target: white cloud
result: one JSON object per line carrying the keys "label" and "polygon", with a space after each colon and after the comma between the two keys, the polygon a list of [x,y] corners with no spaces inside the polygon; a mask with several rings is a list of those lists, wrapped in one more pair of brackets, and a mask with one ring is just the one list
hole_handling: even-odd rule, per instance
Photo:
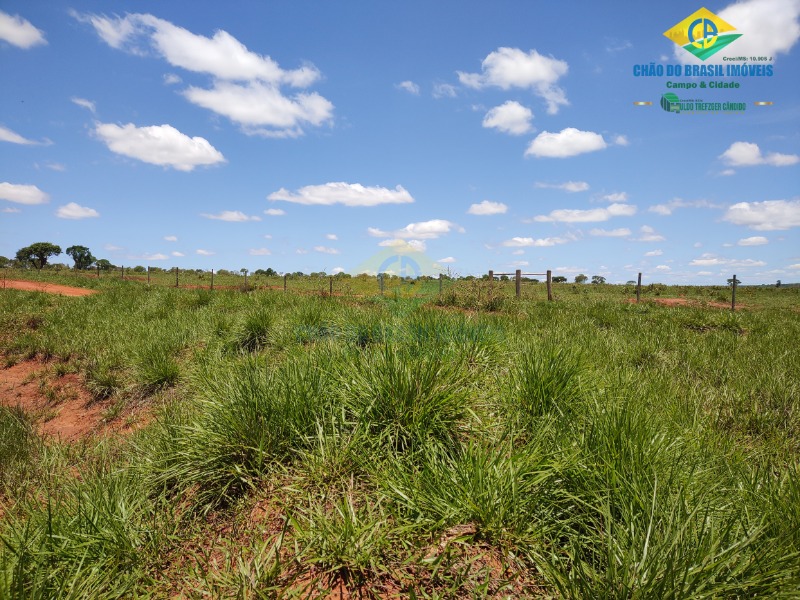
{"label": "white cloud", "polygon": [[104,249],[111,252],[116,252],[124,250],[124,248],[113,244],[104,244]]}
{"label": "white cloud", "polygon": [[[782,53],[787,54],[800,37],[800,24],[797,19],[800,15],[800,3],[796,0],[747,0],[733,3],[715,12],[720,18],[732,25],[741,36],[727,47],[708,58],[706,62],[722,63],[724,57],[751,56],[775,56]],[[697,59],[675,43],[674,56],[683,63],[697,64]]]}
{"label": "white cloud", "polygon": [[565,158],[604,149],[608,146],[600,134],[587,131],[583,131],[570,127],[556,133],[544,131],[533,140],[525,151],[525,156],[531,155],[536,157]]}
{"label": "white cloud", "polygon": [[679,198],[674,198],[674,199],[665,204],[654,205],[648,208],[649,211],[664,216],[671,215],[676,208],[721,208],[721,206],[712,203],[706,200],[686,201]]}
{"label": "white cloud", "polygon": [[249,250],[249,254],[252,256],[266,256],[271,255],[271,251],[268,249],[263,247],[261,248],[254,248]]}
{"label": "white cloud", "polygon": [[0,125],[0,141],[4,141],[21,145],[37,145],[40,143],[33,140],[28,139],[7,128]]}
{"label": "white cloud", "polygon": [[768,238],[761,236],[754,236],[746,238],[740,239],[737,243],[737,245],[742,246],[752,246],[763,245],[768,244]]}
{"label": "white cloud", "polygon": [[485,200],[481,202],[470,206],[467,212],[469,214],[482,216],[500,214],[505,214],[509,208],[503,203]]}
{"label": "white cloud", "polygon": [[402,239],[408,239],[412,238],[423,239],[435,239],[454,230],[464,234],[464,229],[452,222],[441,219],[435,219],[423,222],[411,223],[401,229],[389,232],[374,228],[368,228],[369,235],[373,237],[390,237]]}
{"label": "white cloud", "polygon": [[94,113],[96,112],[96,107],[95,103],[86,99],[81,98],[77,97],[72,97],[71,101],[78,106],[85,108]]}
{"label": "white cloud", "polygon": [[66,166],[60,163],[48,163],[44,166],[49,169],[59,172],[64,172],[67,170]]}
{"label": "white cloud", "polygon": [[314,246],[314,251],[322,253],[331,254],[338,254],[340,253],[338,249],[327,247],[320,245],[318,246]]}
{"label": "white cloud", "polygon": [[597,208],[584,210],[576,209],[559,209],[551,211],[548,215],[539,215],[534,217],[532,221],[539,222],[602,222],[614,217],[623,216],[633,216],[637,211],[637,207],[634,205],[619,203],[615,203],[603,208]]}
{"label": "white cloud", "polygon": [[457,89],[453,85],[445,83],[438,83],[434,84],[432,93],[433,97],[438,99],[443,98],[453,98],[457,96]]}
{"label": "white cloud", "polygon": [[464,85],[474,88],[495,87],[505,90],[513,88],[530,89],[547,103],[547,114],[556,114],[561,106],[569,104],[565,93],[557,84],[558,80],[568,72],[568,64],[564,61],[541,55],[534,49],[527,53],[517,48],[501,47],[491,53],[483,60],[481,73],[470,73],[458,72],[459,81]]}
{"label": "white cloud", "polygon": [[182,78],[174,73],[168,73],[163,75],[164,85],[174,85],[182,83]]}
{"label": "white cloud", "polygon": [[301,188],[294,194],[283,188],[269,195],[267,199],[273,201],[284,201],[307,205],[327,205],[342,204],[346,206],[375,206],[385,204],[392,204],[413,203],[414,199],[402,186],[398,185],[393,190],[382,187],[372,187],[342,182],[333,182],[320,185],[312,185]]}
{"label": "white cloud", "polygon": [[0,39],[20,48],[27,49],[40,44],[47,44],[42,31],[38,29],[25,19],[18,15],[13,16],[0,10]]}
{"label": "white cloud", "polygon": [[565,237],[552,237],[537,239],[526,237],[515,237],[509,240],[504,241],[502,245],[508,247],[549,247],[570,242],[576,239],[574,236],[567,236]]}
{"label": "white cloud", "polygon": [[598,228],[590,229],[590,235],[594,236],[609,237],[625,237],[631,235],[631,230],[627,228],[619,228],[611,230],[607,230]]}
{"label": "white cloud", "polygon": [[0,213],[10,214],[15,213],[20,213],[21,209],[13,207],[5,207],[1,209],[0,208]]}
{"label": "white cloud", "polygon": [[654,268],[658,271],[667,272],[667,271],[671,271],[671,267],[667,265],[658,265]]}
{"label": "white cloud", "polygon": [[285,210],[279,209],[265,209],[267,210],[263,211],[265,215],[272,216],[282,216],[286,214]]}
{"label": "white cloud", "polygon": [[635,238],[631,241],[646,242],[654,242],[665,241],[665,237],[657,233],[654,228],[650,226],[645,225],[640,228],[641,235],[637,238]]}
{"label": "white cloud", "polygon": [[407,80],[395,85],[397,89],[403,90],[414,95],[419,95],[420,91],[419,85],[418,85],[412,81]]}
{"label": "white cloud", "polygon": [[521,249],[519,249],[512,252],[512,255],[524,255],[525,253],[525,251]]}
{"label": "white cloud", "polygon": [[800,263],[796,263],[798,264],[793,264],[788,266],[787,268],[792,269],[800,269]]}
{"label": "white cloud", "polygon": [[626,135],[616,135],[613,140],[613,144],[620,146],[627,146],[629,145],[629,141]]}
{"label": "white cloud", "polygon": [[718,174],[721,176],[730,176],[735,175],[736,171],[733,169],[725,169]]}
{"label": "white cloud", "polygon": [[201,213],[201,216],[209,219],[226,221],[227,222],[261,221],[261,218],[257,216],[249,216],[239,211],[233,211],[227,210],[217,214]]}
{"label": "white cloud", "polygon": [[49,200],[49,195],[41,190],[35,185],[13,184],[5,182],[0,182],[0,200],[5,200],[26,205],[35,205],[47,203]]}
{"label": "white cloud", "polygon": [[773,152],[763,156],[758,144],[746,142],[734,142],[720,157],[723,161],[730,166],[737,167],[763,165],[768,165],[777,167],[794,165],[800,162],[800,156]]}
{"label": "white cloud", "polygon": [[378,246],[383,247],[389,247],[398,252],[424,252],[426,249],[426,243],[422,240],[387,239],[379,243]]}
{"label": "white cloud", "polygon": [[161,260],[165,260],[169,257],[162,253],[155,253],[153,254],[145,254],[140,257],[142,260],[151,261]]}
{"label": "white cloud", "polygon": [[543,182],[536,182],[535,185],[537,188],[550,189],[558,189],[572,193],[586,191],[591,188],[587,182],[579,181],[569,181],[561,184],[551,184]]}
{"label": "white cloud", "polygon": [[690,262],[690,266],[715,266],[738,267],[755,267],[764,266],[768,264],[763,261],[751,259],[730,259],[720,258],[710,254],[704,254],[699,258],[695,259]]}
{"label": "white cloud", "polygon": [[334,241],[338,240],[338,236],[335,234],[326,234],[326,239]]}
{"label": "white cloud", "polygon": [[759,202],[741,202],[730,206],[723,217],[724,220],[737,225],[745,225],[754,230],[763,231],[784,230],[800,226],[800,200],[775,200]]}
{"label": "white cloud", "polygon": [[225,162],[224,156],[202,137],[189,137],[168,124],[157,126],[137,127],[131,123],[124,125],[98,123],[94,132],[108,147],[113,152],[151,164],[174,168],[181,171],[192,171],[195,167]]}
{"label": "white cloud", "polygon": [[165,236],[162,238],[166,241],[173,242],[177,242],[178,240],[177,236],[171,235],[167,235],[169,236]]}
{"label": "white cloud", "polygon": [[[314,65],[306,64],[294,70],[284,70],[270,57],[253,52],[225,30],[217,30],[211,38],[190,32],[167,21],[148,14],[129,14],[122,18],[111,18],[94,15],[72,14],[81,21],[90,23],[103,40],[111,46],[141,55],[153,51],[165,59],[170,65],[194,72],[208,74],[214,78],[210,89],[192,86],[181,92],[189,101],[227,117],[242,126],[245,133],[263,135],[269,137],[295,137],[303,134],[303,125],[319,126],[332,118],[333,105],[318,93],[301,93],[290,96],[281,91],[282,86],[305,88],[317,81],[321,75]],[[171,78],[167,83],[176,82]]]}
{"label": "white cloud", "polygon": [[524,267],[529,265],[528,261],[521,260],[519,261],[514,261],[510,263],[511,266],[516,267]]}
{"label": "white cloud", "polygon": [[334,275],[345,272],[345,269],[342,267],[336,267],[332,269],[331,274]]}
{"label": "white cloud", "polygon": [[622,202],[626,202],[628,198],[627,193],[623,192],[617,192],[602,196],[601,199],[607,201],[615,203]]}
{"label": "white cloud", "polygon": [[654,251],[649,251],[644,254],[645,257],[649,257],[660,256],[663,254],[663,250],[652,250]]}
{"label": "white cloud", "polygon": [[183,253],[178,251],[174,251],[170,254],[174,257],[183,257],[186,255]]}
{"label": "white cloud", "polygon": [[699,271],[698,270],[697,275],[706,276],[710,276],[714,274],[710,271]]}
{"label": "white cloud", "polygon": [[71,219],[75,220],[89,218],[96,218],[100,216],[97,210],[87,207],[81,206],[74,202],[71,202],[58,208],[56,212],[57,217],[65,219]]}
{"label": "white cloud", "polygon": [[533,114],[531,110],[515,101],[508,101],[503,104],[493,108],[488,111],[483,120],[482,125],[485,128],[494,128],[502,132],[514,135],[521,135],[532,131],[531,121],[533,118]]}
{"label": "white cloud", "polygon": [[436,260],[438,261],[435,262],[443,264],[448,264],[455,263],[456,259],[451,256],[447,257]]}
{"label": "white cloud", "polygon": [[196,254],[203,256],[211,256],[215,254],[213,251],[209,251],[204,249],[196,249]]}

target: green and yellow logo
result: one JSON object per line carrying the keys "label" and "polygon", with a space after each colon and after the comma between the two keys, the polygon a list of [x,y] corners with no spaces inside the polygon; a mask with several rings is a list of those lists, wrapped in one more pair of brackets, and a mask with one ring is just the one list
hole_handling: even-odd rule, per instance
{"label": "green and yellow logo", "polygon": [[735,28],[705,8],[701,8],[697,11],[663,33],[665,36],[701,60],[705,60],[724,48],[743,34],[731,33]]}

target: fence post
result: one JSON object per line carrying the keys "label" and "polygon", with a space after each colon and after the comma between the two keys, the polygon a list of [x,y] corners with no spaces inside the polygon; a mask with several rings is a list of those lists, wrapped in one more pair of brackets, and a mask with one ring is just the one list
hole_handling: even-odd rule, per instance
{"label": "fence post", "polygon": [[214,271],[212,268],[211,271],[211,277],[210,290],[214,291],[213,290]]}
{"label": "fence post", "polygon": [[442,292],[443,279],[443,275],[441,272],[439,275],[439,292],[440,296]]}
{"label": "fence post", "polygon": [[121,269],[121,279],[124,280],[124,266],[122,266]]}
{"label": "fence post", "polygon": [[148,264],[147,271],[147,281],[148,287],[150,284],[150,267]]}
{"label": "fence post", "polygon": [[283,279],[283,291],[286,292],[287,290],[287,283],[288,273],[285,273]]}
{"label": "fence post", "polygon": [[736,274],[733,275],[732,286],[732,293],[731,310],[735,312],[736,295],[737,281]]}
{"label": "fence post", "polygon": [[516,297],[520,299],[521,289],[521,269],[517,269],[515,272],[515,287]]}
{"label": "fence post", "polygon": [[245,271],[244,274],[244,291],[247,291],[247,271]]}
{"label": "fence post", "polygon": [[379,287],[381,295],[385,294],[384,293],[384,276],[383,272],[378,274],[379,283]]}
{"label": "fence post", "polygon": [[638,304],[640,300],[641,284],[642,274],[640,271],[638,274],[636,293],[636,301]]}
{"label": "fence post", "polygon": [[100,267],[101,266],[97,265],[97,277],[100,278]]}
{"label": "fence post", "polygon": [[547,293],[548,301],[552,301],[552,272],[551,270],[547,270],[547,277],[546,281],[547,289]]}

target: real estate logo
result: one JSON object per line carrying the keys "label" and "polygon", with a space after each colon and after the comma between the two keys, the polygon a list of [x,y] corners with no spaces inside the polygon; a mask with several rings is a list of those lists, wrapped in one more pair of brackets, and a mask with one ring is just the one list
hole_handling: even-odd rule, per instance
{"label": "real estate logo", "polygon": [[740,37],[743,34],[729,33],[737,29],[705,8],[701,8],[665,32],[665,36],[701,60],[705,60],[721,50]]}

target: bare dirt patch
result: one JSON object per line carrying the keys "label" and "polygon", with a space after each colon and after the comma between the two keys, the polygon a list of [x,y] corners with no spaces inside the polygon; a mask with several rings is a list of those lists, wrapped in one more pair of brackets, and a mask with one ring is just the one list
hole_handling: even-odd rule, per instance
{"label": "bare dirt patch", "polygon": [[[681,297],[675,298],[651,298],[643,299],[642,302],[652,303],[667,306],[681,306],[704,307],[709,307],[726,309],[730,309],[731,305],[729,303],[725,303],[713,301],[700,301]],[[636,300],[633,298],[629,298],[625,302],[635,304]],[[747,306],[737,303],[737,308],[745,308]]]}
{"label": "bare dirt patch", "polygon": [[87,437],[103,428],[106,424],[103,414],[109,407],[110,401],[94,402],[90,394],[83,386],[79,376],[74,373],[68,373],[60,376],[50,373],[46,364],[34,361],[25,361],[8,368],[0,370],[0,404],[7,406],[19,406],[35,420],[41,433],[68,441],[73,441]]}
{"label": "bare dirt patch", "polygon": [[5,288],[17,289],[17,290],[41,292],[61,295],[73,297],[78,297],[92,295],[98,291],[89,289],[42,282],[37,282],[17,280],[4,280],[3,284]]}

